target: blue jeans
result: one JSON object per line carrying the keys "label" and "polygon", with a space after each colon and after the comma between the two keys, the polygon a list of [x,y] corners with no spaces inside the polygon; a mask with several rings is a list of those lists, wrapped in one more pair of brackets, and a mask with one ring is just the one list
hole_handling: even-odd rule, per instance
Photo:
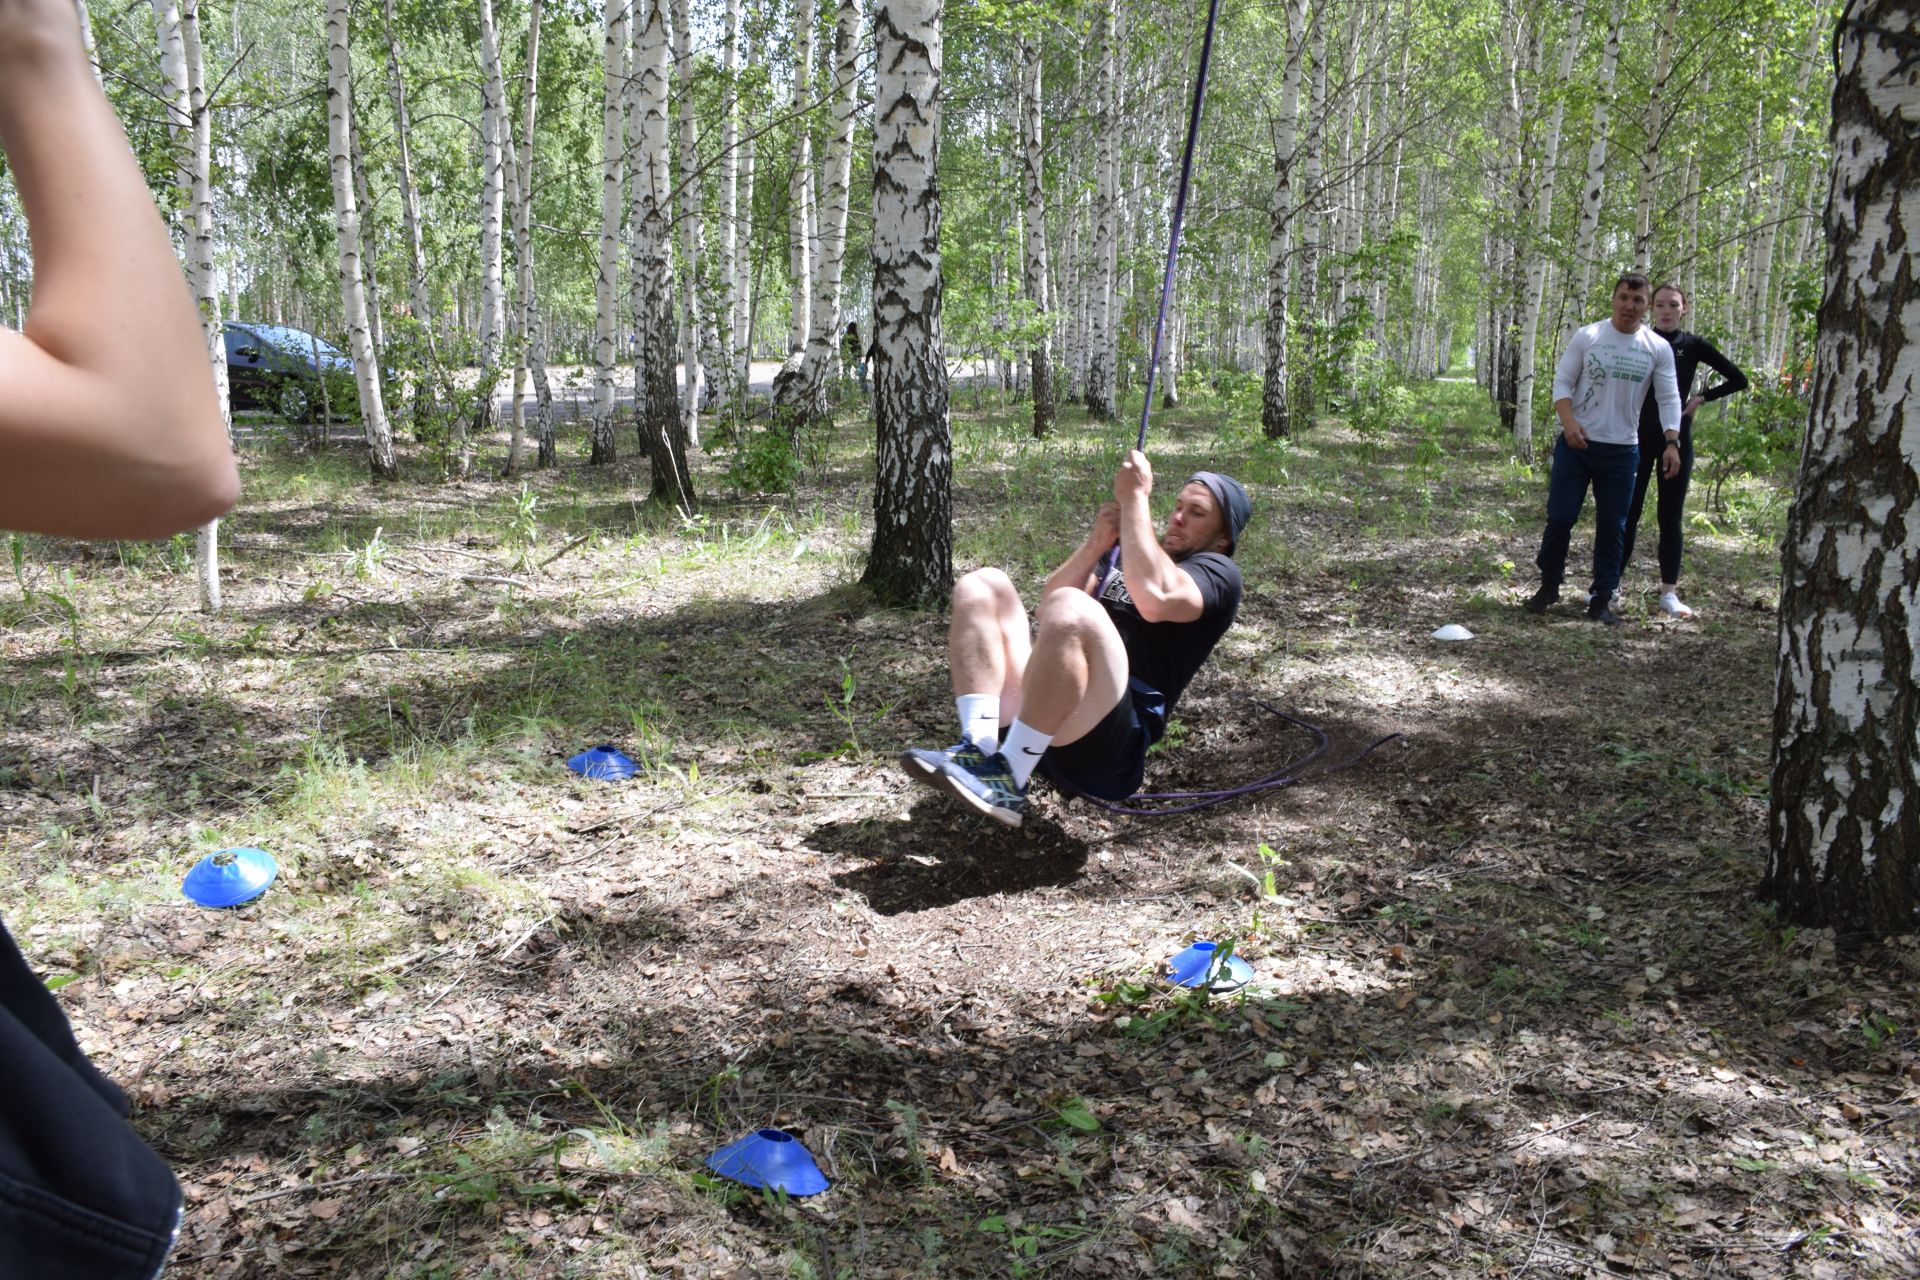
{"label": "blue jeans", "polygon": [[1555,441],[1547,507],[1547,521],[1536,563],[1545,586],[1558,588],[1564,580],[1571,533],[1583,507],[1589,485],[1593,492],[1596,516],[1592,590],[1596,598],[1606,601],[1620,584],[1627,516],[1635,485],[1638,445],[1589,442],[1585,449],[1572,449],[1562,435]]}

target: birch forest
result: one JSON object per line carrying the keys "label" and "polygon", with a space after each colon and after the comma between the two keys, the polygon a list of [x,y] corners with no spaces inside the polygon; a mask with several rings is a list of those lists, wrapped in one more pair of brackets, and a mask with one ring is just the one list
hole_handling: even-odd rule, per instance
{"label": "birch forest", "polygon": [[[247,0],[68,0],[0,4],[0,763],[0,1280],[230,1280],[1405,1280],[1612,1276],[1813,1280],[1920,1275],[1920,279],[1920,0]],[[151,1150],[139,1232],[91,1206],[131,1169],[76,1131]]]}
{"label": "birch forest", "polygon": [[[848,361],[847,324],[874,338],[874,14],[856,3],[675,2],[596,8],[506,0],[286,4],[281,0],[160,0],[90,15],[101,73],[176,230],[208,316],[286,324],[330,338],[362,367],[398,371],[397,404],[368,373],[359,388],[374,474],[393,474],[389,423],[446,437],[445,472],[552,465],[557,456],[551,365],[596,370],[584,411],[560,394],[573,452],[605,463],[631,447],[660,465],[656,496],[694,501],[684,454],[749,386],[749,362],[799,358],[804,418],[819,422]],[[1470,363],[1524,460],[1551,415],[1543,387],[1562,334],[1602,314],[1612,279],[1629,268],[1681,283],[1699,298],[1693,321],[1741,349],[1748,367],[1791,378],[1808,363],[1824,181],[1830,12],[1791,0],[1589,0],[1431,5],[1412,0],[1225,5],[1161,373],[1169,403],[1197,386],[1228,393],[1258,380],[1261,428],[1276,438],[1309,429],[1320,413],[1387,414],[1395,389]],[[1032,403],[1037,433],[1060,403],[1111,418],[1142,383],[1204,7],[1101,1],[952,6],[943,15],[939,155],[942,356]],[[29,294],[23,223],[0,186],[0,308],[18,322]],[[481,394],[458,416],[444,411],[454,369],[477,369]],[[499,413],[509,438],[500,457],[476,458]],[[639,370],[639,392],[614,395],[615,367]]]}

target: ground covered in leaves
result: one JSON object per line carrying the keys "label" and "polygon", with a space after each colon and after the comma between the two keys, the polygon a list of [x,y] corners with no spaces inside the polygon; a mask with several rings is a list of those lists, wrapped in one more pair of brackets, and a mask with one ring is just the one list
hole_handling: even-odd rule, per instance
{"label": "ground covered in leaves", "polygon": [[[1312,746],[1255,697],[1325,728],[1333,761],[1400,734],[1355,767],[1179,819],[1127,819],[1046,793],[1022,832],[982,823],[895,772],[896,751],[953,738],[939,616],[876,609],[857,588],[872,493],[868,427],[851,417],[786,497],[738,493],[722,444],[697,459],[704,510],[691,522],[647,509],[644,463],[443,484],[416,447],[413,482],[370,485],[352,453],[250,452],[242,508],[224,525],[226,612],[198,615],[183,547],[18,541],[0,615],[0,907],[100,1065],[136,1098],[135,1122],[180,1172],[189,1208],[173,1276],[194,1277],[1910,1275],[1916,1272],[1916,941],[1847,939],[1784,925],[1752,900],[1761,865],[1782,476],[1734,480],[1690,528],[1689,623],[1653,616],[1651,518],[1621,631],[1524,612],[1545,478],[1510,461],[1468,386],[1451,385],[1391,434],[1371,439],[1329,418],[1290,446],[1265,442],[1205,405],[1160,418],[1153,450],[1162,478],[1208,464],[1251,481],[1242,619],[1186,699],[1148,785],[1186,791],[1262,777]],[[1128,433],[1070,418],[1056,441],[1030,442],[1015,408],[955,415],[959,568],[998,562],[1033,581],[1077,539]],[[771,1200],[706,1176],[707,1153],[767,1125],[800,1137],[834,1184],[818,1198]],[[283,875],[255,904],[209,913],[179,897],[180,875],[211,849],[267,847]],[[1245,990],[1207,1000],[1159,981],[1163,961],[1195,937],[1232,942],[1257,975]],[[597,742],[618,743],[644,770],[621,786],[576,781],[560,761]],[[1451,621],[1477,633],[1463,645],[1428,638]]]}

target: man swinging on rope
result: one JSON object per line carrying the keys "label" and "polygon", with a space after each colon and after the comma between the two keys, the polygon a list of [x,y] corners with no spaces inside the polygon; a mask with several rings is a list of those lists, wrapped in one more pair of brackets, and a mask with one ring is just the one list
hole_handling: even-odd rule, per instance
{"label": "man swinging on rope", "polygon": [[[954,592],[949,634],[951,675],[963,740],[946,750],[911,749],[899,758],[906,773],[1013,827],[1022,823],[1031,775],[1036,771],[1072,790],[1112,801],[1134,795],[1143,776],[1147,748],[1161,736],[1173,706],[1238,612],[1242,578],[1232,556],[1250,514],[1250,499],[1238,481],[1210,471],[1197,472],[1183,487],[1161,537],[1155,539],[1149,506],[1154,474],[1145,454],[1132,450],[1114,477],[1115,501],[1102,506],[1084,542],[1045,580],[1033,635],[1016,588],[1004,572],[988,567],[962,577]],[[1121,558],[1110,570],[1104,560],[1117,542]]]}

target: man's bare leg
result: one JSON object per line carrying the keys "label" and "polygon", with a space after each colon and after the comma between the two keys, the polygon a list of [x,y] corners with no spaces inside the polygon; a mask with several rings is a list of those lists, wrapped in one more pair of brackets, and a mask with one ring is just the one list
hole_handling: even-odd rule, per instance
{"label": "man's bare leg", "polygon": [[1025,608],[1011,580],[999,569],[985,568],[966,575],[955,585],[948,639],[951,683],[956,698],[972,695],[997,696],[1000,724],[1008,724],[1019,714],[1032,645]]}
{"label": "man's bare leg", "polygon": [[1055,743],[1066,745],[1085,735],[1107,715],[1125,693],[1129,671],[1125,647],[1114,624],[1100,604],[1082,592],[1058,591],[1043,599],[1038,617],[1038,632],[1026,665],[1027,699],[1017,715],[1020,720]]}

